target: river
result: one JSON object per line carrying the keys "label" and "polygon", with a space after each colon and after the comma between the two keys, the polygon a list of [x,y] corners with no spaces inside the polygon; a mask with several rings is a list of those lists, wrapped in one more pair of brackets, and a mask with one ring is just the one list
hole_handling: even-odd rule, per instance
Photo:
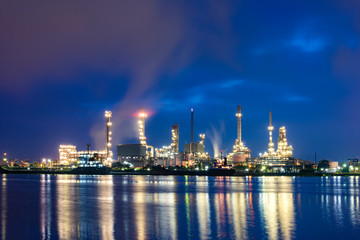
{"label": "river", "polygon": [[347,177],[218,177],[194,176],[126,176],[33,175],[2,174],[0,178],[1,190],[0,212],[1,239],[175,239],[360,239],[360,178],[355,176]]}

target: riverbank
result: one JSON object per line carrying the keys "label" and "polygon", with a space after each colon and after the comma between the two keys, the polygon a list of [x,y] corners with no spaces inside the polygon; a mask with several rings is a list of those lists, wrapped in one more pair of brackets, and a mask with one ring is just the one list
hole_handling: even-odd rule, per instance
{"label": "riverbank", "polygon": [[[165,169],[147,170],[139,170],[133,171],[125,170],[125,171],[113,169],[107,175],[162,175],[166,176],[168,175],[183,176],[187,175],[192,176],[252,176],[256,177],[267,176],[302,176],[306,177],[325,176],[360,176],[360,173],[329,173],[307,172],[281,173],[275,173],[253,172],[236,171],[232,169],[218,169],[214,169],[204,170],[169,170]],[[72,170],[74,169],[46,168],[47,169],[39,168],[6,168],[0,167],[0,174],[60,174],[83,175],[87,173],[77,173]],[[103,174],[88,174],[91,175],[105,175]]]}

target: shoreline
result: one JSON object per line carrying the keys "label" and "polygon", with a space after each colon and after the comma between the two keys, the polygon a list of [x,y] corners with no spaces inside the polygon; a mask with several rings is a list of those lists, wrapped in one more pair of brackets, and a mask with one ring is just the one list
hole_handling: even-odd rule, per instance
{"label": "shoreline", "polygon": [[158,171],[154,170],[148,171],[112,171],[108,174],[93,174],[79,173],[75,173],[70,170],[65,170],[49,169],[45,170],[39,169],[14,170],[6,169],[0,167],[0,174],[50,174],[83,175],[112,175],[129,176],[140,175],[163,176],[237,176],[241,177],[248,176],[254,177],[271,176],[284,176],[307,177],[326,177],[343,176],[360,176],[360,173],[270,173],[242,172],[238,172],[234,170],[222,169],[211,170],[205,171],[178,171],[170,170]]}

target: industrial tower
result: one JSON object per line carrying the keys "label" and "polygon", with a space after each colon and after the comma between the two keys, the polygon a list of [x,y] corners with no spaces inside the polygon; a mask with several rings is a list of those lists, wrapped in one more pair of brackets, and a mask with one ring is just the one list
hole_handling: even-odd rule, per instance
{"label": "industrial tower", "polygon": [[147,146],[145,134],[145,120],[147,116],[147,114],[145,112],[144,108],[142,108],[140,113],[139,114],[139,119],[138,123],[139,127],[139,136],[140,144],[146,146]]}
{"label": "industrial tower", "polygon": [[205,138],[205,134],[199,134],[200,141],[199,144],[204,145]]}
{"label": "industrial tower", "polygon": [[242,116],[241,111],[241,107],[239,104],[237,107],[237,111],[236,115],[237,119],[237,136],[236,145],[240,146],[242,145],[241,134],[241,120]]}
{"label": "industrial tower", "polygon": [[234,165],[239,164],[246,161],[246,158],[250,158],[250,149],[247,148],[242,141],[242,129],[241,122],[242,118],[241,107],[239,104],[237,107],[236,119],[237,117],[237,139],[235,140],[235,144],[233,147],[233,151],[228,155],[229,159]]}
{"label": "industrial tower", "polygon": [[207,157],[207,156],[204,151],[205,151],[205,147],[204,142],[205,138],[205,134],[199,134],[200,140],[199,142],[195,142],[194,137],[194,110],[195,109],[191,108],[191,127],[190,138],[190,142],[189,144],[185,144],[184,149],[184,150],[187,155],[187,165],[191,165],[195,163],[195,160],[201,160]]}
{"label": "industrial tower", "polygon": [[192,107],[191,109],[191,136],[190,143],[194,142],[194,112]]}
{"label": "industrial tower", "polygon": [[106,159],[108,162],[112,160],[113,154],[111,150],[111,146],[112,146],[111,142],[112,138],[111,136],[112,134],[111,130],[112,122],[111,123],[112,112],[110,111],[105,111],[106,125]]}
{"label": "industrial tower", "polygon": [[172,135],[172,139],[171,148],[173,153],[178,153],[179,151],[179,124],[173,124],[172,127],[172,131],[171,129]]}
{"label": "industrial tower", "polygon": [[274,145],[272,138],[272,133],[274,129],[274,127],[272,125],[272,113],[270,110],[269,115],[269,128],[268,126],[269,134],[269,139],[268,150],[268,154],[271,156],[275,154]]}
{"label": "industrial tower", "polygon": [[293,147],[290,145],[288,146],[286,135],[286,130],[284,126],[283,126],[279,128],[279,129],[278,148],[276,152],[276,154],[282,157],[292,157],[293,151]]}
{"label": "industrial tower", "polygon": [[146,141],[147,139],[145,135],[145,121],[147,117],[147,115],[144,108],[142,108],[141,111],[138,116],[139,118],[138,122],[139,130],[139,136],[140,144],[146,147],[146,153],[147,157],[153,157],[154,155],[154,150],[153,146],[148,145]]}

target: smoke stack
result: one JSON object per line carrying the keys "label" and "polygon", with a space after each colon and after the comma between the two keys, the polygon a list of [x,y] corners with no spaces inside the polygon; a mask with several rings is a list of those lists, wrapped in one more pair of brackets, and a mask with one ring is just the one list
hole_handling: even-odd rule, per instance
{"label": "smoke stack", "polygon": [[269,137],[268,152],[271,155],[273,155],[275,150],[274,149],[274,144],[272,140],[272,132],[274,128],[273,129],[272,122],[272,113],[270,110],[269,115],[269,128],[268,126],[269,133]]}
{"label": "smoke stack", "polygon": [[111,131],[112,121],[111,123],[112,112],[110,111],[105,111],[106,125],[106,143],[105,141],[106,147],[106,160],[108,160],[112,159],[112,154],[111,149],[112,143],[111,145],[112,136],[111,138],[112,133]]}
{"label": "smoke stack", "polygon": [[241,144],[242,139],[241,132],[241,120],[242,116],[241,111],[241,107],[239,104],[237,107],[237,115],[236,113],[237,121],[237,136],[238,144],[242,145]]}
{"label": "smoke stack", "polygon": [[146,141],[145,132],[145,122],[147,115],[144,108],[142,108],[141,111],[138,116],[139,118],[138,124],[139,130],[139,136],[140,144],[145,146],[147,145]]}
{"label": "smoke stack", "polygon": [[194,115],[193,108],[191,108],[191,141],[190,143],[194,142]]}

